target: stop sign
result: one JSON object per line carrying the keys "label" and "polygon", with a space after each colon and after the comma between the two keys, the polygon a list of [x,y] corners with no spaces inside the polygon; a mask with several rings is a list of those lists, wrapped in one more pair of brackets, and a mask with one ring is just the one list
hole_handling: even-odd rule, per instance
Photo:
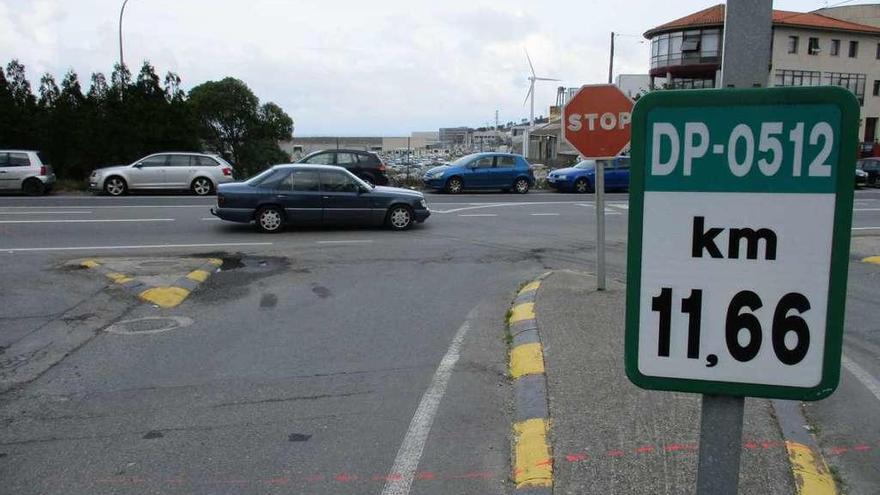
{"label": "stop sign", "polygon": [[563,110],[564,139],[584,156],[589,158],[612,157],[620,153],[630,141],[631,131],[631,113],[634,103],[615,85],[607,84],[603,85],[584,85],[565,106]]}

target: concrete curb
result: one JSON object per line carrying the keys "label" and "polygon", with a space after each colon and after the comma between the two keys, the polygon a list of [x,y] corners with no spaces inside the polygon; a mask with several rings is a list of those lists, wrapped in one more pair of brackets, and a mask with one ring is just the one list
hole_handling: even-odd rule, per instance
{"label": "concrete curb", "polygon": [[125,274],[111,271],[94,259],[86,260],[80,263],[81,266],[98,271],[128,292],[143,300],[167,309],[175,307],[182,303],[200,284],[207,280],[216,269],[222,264],[222,260],[215,258],[209,258],[206,262],[177,280],[171,286],[152,286]]}
{"label": "concrete curb", "polygon": [[519,495],[548,495],[552,493],[553,479],[553,460],[549,442],[550,416],[542,347],[536,317],[534,310],[537,293],[542,281],[550,273],[546,273],[522,287],[513,302],[508,320],[508,330],[512,340],[509,357],[509,373],[514,382],[515,403],[511,462],[515,492]]}
{"label": "concrete curb", "polygon": [[774,399],[772,404],[780,429],[785,440],[785,446],[789,456],[789,460],[798,495],[837,495],[839,491],[833,476],[826,463],[819,447],[814,437],[806,428],[808,423],[802,412],[800,402]]}

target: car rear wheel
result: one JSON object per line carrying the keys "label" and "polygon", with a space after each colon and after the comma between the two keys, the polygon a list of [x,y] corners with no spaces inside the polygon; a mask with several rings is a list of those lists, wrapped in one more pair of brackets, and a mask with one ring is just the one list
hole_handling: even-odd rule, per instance
{"label": "car rear wheel", "polygon": [[119,196],[125,194],[127,190],[127,185],[124,179],[120,177],[116,176],[112,176],[105,181],[104,187],[104,191],[108,194],[112,196]]}
{"label": "car rear wheel", "polygon": [[409,207],[401,205],[392,207],[388,214],[387,225],[393,230],[400,231],[410,229],[414,220],[412,211]]}
{"label": "car rear wheel", "polygon": [[194,194],[201,196],[210,195],[213,191],[213,184],[210,179],[204,177],[201,177],[194,179],[191,185],[191,189]]}
{"label": "car rear wheel", "polygon": [[447,182],[445,188],[446,192],[450,194],[457,194],[463,191],[463,184],[462,180],[458,177],[451,177]]}
{"label": "car rear wheel", "polygon": [[257,226],[262,232],[273,233],[280,231],[284,223],[284,214],[280,208],[273,206],[260,208],[255,217]]}
{"label": "car rear wheel", "polygon": [[515,181],[514,186],[514,191],[519,194],[524,194],[528,192],[530,187],[528,181],[524,178],[520,178]]}
{"label": "car rear wheel", "polygon": [[581,178],[575,182],[574,186],[575,192],[583,194],[583,193],[587,193],[591,192],[591,187],[587,179]]}
{"label": "car rear wheel", "polygon": [[35,196],[42,195],[45,191],[45,187],[42,181],[36,178],[32,178],[25,180],[22,186],[22,189],[24,193],[31,196]]}

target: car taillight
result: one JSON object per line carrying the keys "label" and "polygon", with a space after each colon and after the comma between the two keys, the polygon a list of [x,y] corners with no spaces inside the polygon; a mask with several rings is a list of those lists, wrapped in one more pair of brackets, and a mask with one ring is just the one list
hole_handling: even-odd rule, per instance
{"label": "car taillight", "polygon": [[39,175],[43,176],[47,175],[47,167],[45,166],[41,166],[40,170],[40,174]]}
{"label": "car taillight", "polygon": [[232,169],[230,168],[224,168],[222,169],[224,176],[231,176],[232,174]]}

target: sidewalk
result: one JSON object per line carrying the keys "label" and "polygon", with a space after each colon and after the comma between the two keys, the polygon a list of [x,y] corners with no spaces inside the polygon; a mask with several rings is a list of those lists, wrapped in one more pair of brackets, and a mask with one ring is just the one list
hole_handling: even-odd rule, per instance
{"label": "sidewalk", "polygon": [[[593,276],[556,271],[544,280],[537,294],[535,312],[543,345],[550,404],[551,432],[555,477],[554,494],[686,494],[695,492],[700,410],[699,395],[647,391],[630,384],[624,372],[623,348],[625,300],[624,286],[610,281],[608,291],[596,292]],[[768,400],[746,399],[739,494],[794,494],[795,488],[784,441]]]}

